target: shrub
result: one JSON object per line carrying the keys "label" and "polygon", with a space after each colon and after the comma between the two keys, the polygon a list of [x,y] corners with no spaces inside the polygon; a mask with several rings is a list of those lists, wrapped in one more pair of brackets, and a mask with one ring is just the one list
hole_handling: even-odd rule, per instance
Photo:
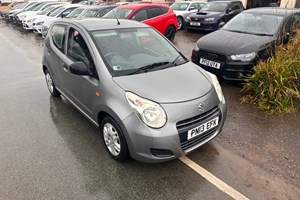
{"label": "shrub", "polygon": [[253,69],[254,73],[247,78],[241,93],[245,94],[240,101],[247,103],[252,103],[262,109],[267,111],[272,114],[282,114],[291,112],[300,109],[300,38],[300,32],[298,32],[292,40],[286,45],[281,45],[276,47],[274,56],[271,57],[267,60],[259,62]]}

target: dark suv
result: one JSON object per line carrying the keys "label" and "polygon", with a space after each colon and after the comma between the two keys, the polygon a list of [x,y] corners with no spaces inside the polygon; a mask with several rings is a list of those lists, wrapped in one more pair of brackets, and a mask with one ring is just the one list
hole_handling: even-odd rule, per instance
{"label": "dark suv", "polygon": [[185,23],[187,31],[193,30],[214,31],[220,28],[221,27],[232,18],[244,10],[244,8],[241,2],[239,1],[215,1],[213,2],[209,2],[204,6],[202,7],[200,11],[187,17]]}

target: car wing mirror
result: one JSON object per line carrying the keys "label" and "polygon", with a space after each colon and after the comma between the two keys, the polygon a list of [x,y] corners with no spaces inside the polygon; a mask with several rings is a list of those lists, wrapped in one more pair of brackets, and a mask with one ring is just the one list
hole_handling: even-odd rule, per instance
{"label": "car wing mirror", "polygon": [[89,76],[90,74],[86,65],[86,64],[80,61],[72,63],[69,67],[69,71],[73,74],[83,76]]}
{"label": "car wing mirror", "polygon": [[192,11],[190,10],[195,10],[197,8],[193,7],[191,7],[187,10]]}
{"label": "car wing mirror", "polygon": [[232,12],[232,10],[233,9],[229,8],[226,10],[226,14],[230,14],[228,13]]}

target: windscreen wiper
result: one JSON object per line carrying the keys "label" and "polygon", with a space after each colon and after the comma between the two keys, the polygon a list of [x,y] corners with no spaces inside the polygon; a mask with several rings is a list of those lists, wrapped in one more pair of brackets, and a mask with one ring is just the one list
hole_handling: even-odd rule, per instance
{"label": "windscreen wiper", "polygon": [[137,74],[141,72],[147,72],[157,67],[158,67],[169,64],[171,62],[158,62],[156,63],[151,63],[153,64],[146,65],[137,69],[133,72],[127,75]]}

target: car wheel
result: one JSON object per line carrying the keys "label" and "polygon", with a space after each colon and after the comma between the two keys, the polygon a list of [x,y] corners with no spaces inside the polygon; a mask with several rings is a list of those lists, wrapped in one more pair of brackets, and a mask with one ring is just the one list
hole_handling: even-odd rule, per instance
{"label": "car wheel", "polygon": [[178,30],[182,29],[184,24],[183,18],[181,17],[177,17],[178,26]]}
{"label": "car wheel", "polygon": [[110,117],[105,117],[101,124],[101,129],[105,146],[110,155],[116,160],[120,162],[125,161],[128,157],[129,155],[127,146],[125,138],[123,133],[118,124]]}
{"label": "car wheel", "polygon": [[165,35],[170,41],[173,41],[174,40],[176,31],[174,27],[172,26],[168,26],[166,30]]}
{"label": "car wheel", "polygon": [[51,95],[55,97],[59,97],[60,95],[60,93],[56,88],[51,75],[47,69],[45,72],[45,78],[48,89]]}

